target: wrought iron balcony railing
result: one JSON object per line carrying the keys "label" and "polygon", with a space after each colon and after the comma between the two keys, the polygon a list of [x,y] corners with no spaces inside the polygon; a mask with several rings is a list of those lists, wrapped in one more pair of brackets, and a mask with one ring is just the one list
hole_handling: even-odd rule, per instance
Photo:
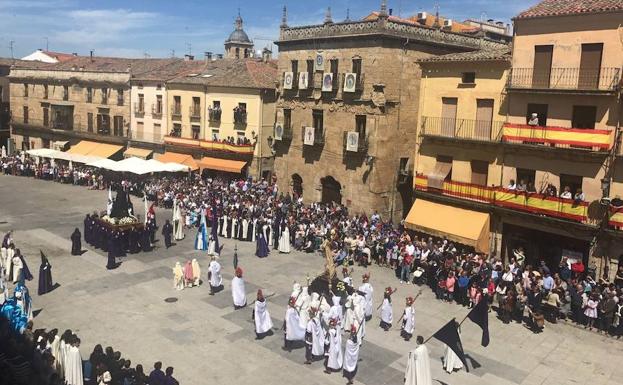
{"label": "wrought iron balcony railing", "polygon": [[621,69],[616,67],[584,68],[556,68],[537,69],[533,68],[513,68],[510,72],[507,83],[508,89],[535,89],[558,90],[595,91],[616,91],[620,85],[621,73]]}

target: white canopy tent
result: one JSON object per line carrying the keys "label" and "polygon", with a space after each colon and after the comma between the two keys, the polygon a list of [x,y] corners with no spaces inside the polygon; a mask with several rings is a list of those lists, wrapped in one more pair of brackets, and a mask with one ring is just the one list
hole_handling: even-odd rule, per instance
{"label": "white canopy tent", "polygon": [[61,160],[70,161],[74,163],[82,163],[84,164],[94,162],[104,158],[90,156],[86,156],[78,154],[74,154],[56,150],[44,148],[39,149],[34,149],[25,151],[31,156],[47,158]]}

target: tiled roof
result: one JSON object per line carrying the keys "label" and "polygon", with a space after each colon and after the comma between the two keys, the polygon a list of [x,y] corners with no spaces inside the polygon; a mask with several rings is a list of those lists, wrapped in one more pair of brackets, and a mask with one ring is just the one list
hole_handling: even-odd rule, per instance
{"label": "tiled roof", "polygon": [[[417,16],[412,16],[408,18],[403,18],[392,15],[387,17],[390,21],[394,21],[402,23],[406,23],[414,25],[424,26],[432,28],[435,22],[436,15],[428,13],[426,19],[421,22],[418,20]],[[449,30],[453,32],[464,33],[471,33],[476,32],[480,29],[477,27],[462,23],[452,19],[452,24],[450,28],[444,30]],[[374,20],[378,19],[379,15],[379,11],[373,11],[370,15],[366,16],[363,20]],[[440,26],[443,26],[445,20],[451,20],[440,16],[438,22]]]}
{"label": "tiled roof", "polygon": [[202,70],[195,73],[177,77],[167,82],[173,84],[193,84],[225,87],[248,88],[255,88],[266,89],[275,88],[278,77],[277,65],[275,61],[264,62],[258,59],[218,59],[218,60],[206,63]]}
{"label": "tiled roof", "polygon": [[433,56],[418,60],[419,63],[440,62],[469,61],[510,61],[511,57],[511,49],[510,46],[502,49],[488,49],[472,51],[470,52],[454,53],[438,56]]}
{"label": "tiled roof", "polygon": [[151,67],[151,68],[132,70],[132,81],[139,81],[144,80],[147,81],[165,81],[190,73],[200,71],[205,67],[205,63],[202,61],[187,61],[183,59],[171,58],[173,59],[164,59],[160,65]]}
{"label": "tiled roof", "polygon": [[516,18],[516,19],[565,15],[591,13],[597,13],[619,11],[623,11],[623,0],[545,0],[521,13]]}
{"label": "tiled roof", "polygon": [[27,61],[18,59],[4,58],[0,58],[0,65],[5,66],[21,67],[36,68],[40,68],[49,66],[53,65],[53,64],[36,61]]}
{"label": "tiled roof", "polygon": [[42,51],[42,52],[49,56],[54,58],[60,62],[66,61],[71,59],[75,57],[73,54],[63,53],[51,51],[44,51],[46,50]]}

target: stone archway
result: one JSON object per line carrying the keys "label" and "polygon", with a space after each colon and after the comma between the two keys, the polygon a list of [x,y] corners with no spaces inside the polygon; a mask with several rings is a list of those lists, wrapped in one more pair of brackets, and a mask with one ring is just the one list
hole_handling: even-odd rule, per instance
{"label": "stone archway", "polygon": [[338,204],[342,204],[341,184],[335,179],[331,176],[327,176],[321,179],[322,191],[321,203],[329,203],[334,202]]}
{"label": "stone archway", "polygon": [[299,197],[303,195],[303,180],[301,176],[299,174],[295,173],[296,174],[292,174],[291,179],[292,193],[297,197]]}

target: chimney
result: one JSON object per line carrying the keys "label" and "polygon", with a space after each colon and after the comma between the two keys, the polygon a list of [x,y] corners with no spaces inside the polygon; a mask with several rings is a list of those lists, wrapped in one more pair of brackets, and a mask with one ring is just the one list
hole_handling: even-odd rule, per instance
{"label": "chimney", "polygon": [[269,61],[270,61],[271,57],[272,57],[272,53],[268,48],[264,48],[262,51],[262,59],[265,63]]}
{"label": "chimney", "polygon": [[389,11],[389,16],[392,16],[393,14],[393,8],[390,8]]}
{"label": "chimney", "polygon": [[224,55],[222,54],[217,54],[217,59],[223,59]]}
{"label": "chimney", "polygon": [[75,52],[71,54],[73,55],[72,56],[76,57],[79,55]]}
{"label": "chimney", "polygon": [[185,54],[184,57],[184,61],[190,61],[194,60],[194,56],[193,55]]}
{"label": "chimney", "polygon": [[93,58],[94,50],[90,50],[90,61],[93,62]]}
{"label": "chimney", "polygon": [[212,61],[212,57],[213,53],[208,51],[207,50],[204,54],[205,61],[206,63]]}

